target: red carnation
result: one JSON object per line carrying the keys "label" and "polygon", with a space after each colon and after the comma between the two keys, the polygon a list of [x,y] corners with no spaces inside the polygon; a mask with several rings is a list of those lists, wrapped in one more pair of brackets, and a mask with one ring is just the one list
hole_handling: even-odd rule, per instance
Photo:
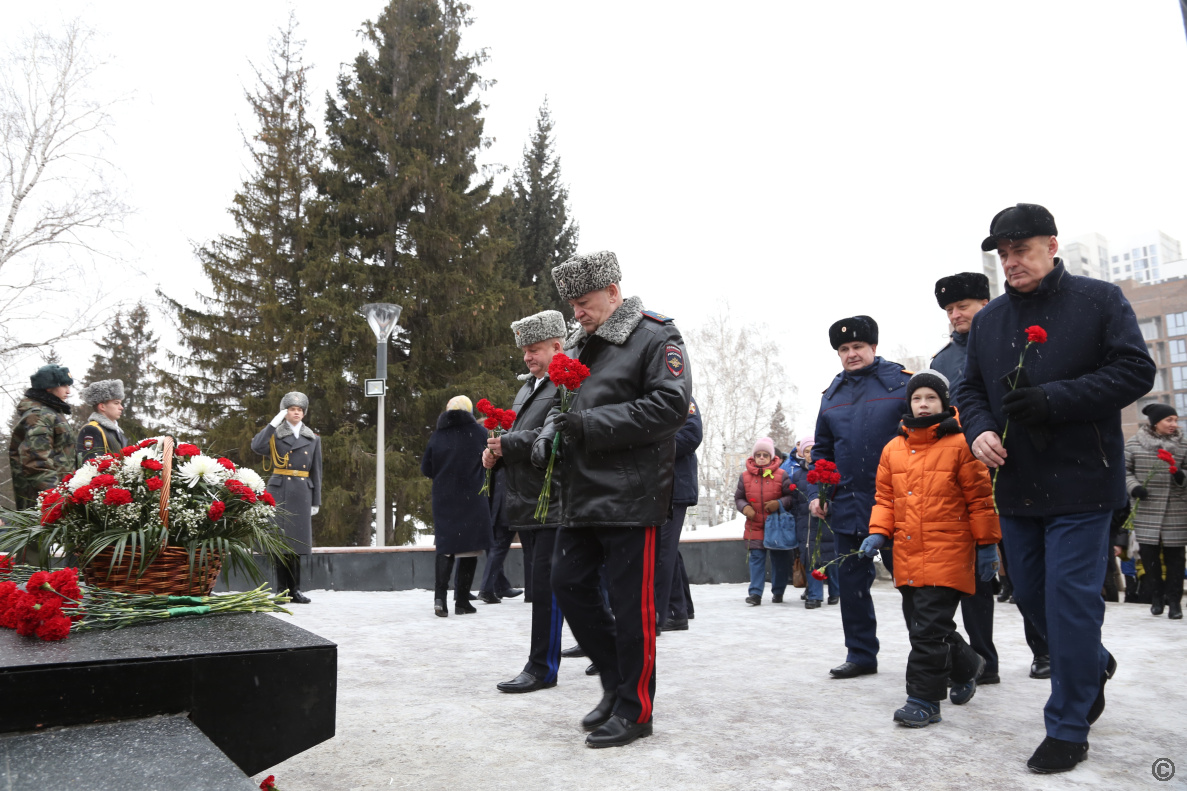
{"label": "red carnation", "polygon": [[154,476],[146,479],[145,484],[150,491],[159,491],[163,485],[162,478]]}
{"label": "red carnation", "polygon": [[197,446],[187,443],[183,443],[178,445],[175,451],[175,455],[189,457],[200,455],[201,451]]}
{"label": "red carnation", "polygon": [[477,401],[476,408],[481,414],[489,416],[491,415],[494,408],[491,402],[488,399],[484,398]]}
{"label": "red carnation", "polygon": [[125,489],[112,487],[114,488],[109,489],[104,499],[104,505],[118,506],[133,503],[133,498],[131,492]]}
{"label": "red carnation", "polygon": [[100,472],[104,472],[110,468],[112,464],[112,460],[108,457],[97,457],[95,465]]}
{"label": "red carnation", "polygon": [[55,523],[62,515],[63,510],[61,502],[52,508],[42,514],[41,525],[49,525]]}
{"label": "red carnation", "polygon": [[815,569],[811,571],[811,575],[814,579],[822,581],[827,579],[827,573],[822,569]]}
{"label": "red carnation", "polygon": [[488,430],[494,430],[498,428],[500,424],[498,418],[491,416],[485,418],[483,422],[484,427]]}
{"label": "red carnation", "polygon": [[129,456],[137,450],[138,450],[138,446],[133,445],[131,446],[127,446],[121,449],[120,454],[123,456]]}
{"label": "red carnation", "polygon": [[73,477],[73,472],[64,476],[61,481],[63,485],[69,482]]}
{"label": "red carnation", "polygon": [[59,614],[51,617],[44,621],[36,628],[35,632],[36,636],[45,641],[57,641],[66,638],[69,634],[71,623],[70,619],[63,615]]}
{"label": "red carnation", "polygon": [[268,775],[260,785],[261,791],[277,791],[275,784],[275,777],[272,775]]}
{"label": "red carnation", "polygon": [[154,459],[147,458],[142,460],[140,466],[144,469],[152,471],[159,471],[163,469],[163,463]]}
{"label": "red carnation", "polygon": [[815,470],[810,470],[806,476],[806,481],[810,484],[815,485],[821,483],[820,477],[820,473]]}
{"label": "red carnation", "polygon": [[0,574],[11,570],[12,564],[11,558],[7,555],[0,554]]}
{"label": "red carnation", "polygon": [[221,457],[216,460],[219,465],[230,471],[235,471],[236,467],[232,461],[224,457]]}
{"label": "red carnation", "polygon": [[797,490],[797,485],[793,483],[794,484],[790,484],[789,491],[793,491]]}
{"label": "red carnation", "polygon": [[41,495],[41,503],[43,511],[47,507],[49,507],[63,499],[61,493],[56,489],[45,490]]}
{"label": "red carnation", "polygon": [[107,474],[102,474],[94,477],[89,485],[92,487],[106,487],[116,485],[117,481],[113,475]]}
{"label": "red carnation", "polygon": [[548,371],[550,379],[554,385],[576,391],[590,374],[590,369],[582,363],[563,354],[556,354],[552,359]]}
{"label": "red carnation", "polygon": [[265,492],[260,495],[260,498],[268,505],[274,507],[277,505],[275,499],[271,493],[265,491]]}
{"label": "red carnation", "polygon": [[85,504],[93,501],[94,497],[94,492],[92,487],[88,486],[78,488],[70,498],[72,503],[77,504]]}
{"label": "red carnation", "polygon": [[1046,342],[1048,337],[1045,329],[1037,325],[1033,325],[1024,329],[1029,343],[1036,343],[1041,344]]}
{"label": "red carnation", "polygon": [[141,449],[149,447],[157,443],[157,439],[147,439],[142,441],[135,446],[137,449]]}
{"label": "red carnation", "polygon": [[1172,454],[1166,450],[1161,448],[1157,452],[1157,457],[1168,464],[1175,465],[1175,460]]}
{"label": "red carnation", "polygon": [[510,430],[518,414],[512,410],[501,410],[501,427],[505,430]]}
{"label": "red carnation", "polygon": [[211,505],[208,511],[208,518],[212,521],[217,521],[222,518],[225,511],[225,504],[221,501],[216,500]]}
{"label": "red carnation", "polygon": [[50,586],[64,597],[78,601],[83,597],[77,582],[78,574],[78,568],[67,567],[57,570],[50,575]]}

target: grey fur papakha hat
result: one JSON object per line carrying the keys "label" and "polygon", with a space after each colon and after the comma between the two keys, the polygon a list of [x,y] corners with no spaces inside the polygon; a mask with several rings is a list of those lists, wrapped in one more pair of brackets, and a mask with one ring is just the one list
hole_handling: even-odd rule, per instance
{"label": "grey fur papakha hat", "polygon": [[514,322],[510,325],[514,335],[516,346],[522,347],[556,338],[563,339],[567,333],[567,328],[562,314],[555,310],[545,310]]}
{"label": "grey fur papakha hat", "polygon": [[125,396],[124,386],[122,380],[114,379],[94,382],[87,386],[81,393],[81,398],[84,404],[95,405],[111,400],[117,399],[122,400]]}
{"label": "grey fur papakha hat", "polygon": [[590,292],[605,288],[611,284],[620,282],[621,274],[616,255],[609,250],[575,256],[552,269],[552,274],[561,299],[565,300],[576,299]]}
{"label": "grey fur papakha hat", "polygon": [[301,407],[307,415],[309,411],[309,401],[307,396],[301,392],[293,391],[286,394],[281,400],[280,407],[283,410],[293,406]]}

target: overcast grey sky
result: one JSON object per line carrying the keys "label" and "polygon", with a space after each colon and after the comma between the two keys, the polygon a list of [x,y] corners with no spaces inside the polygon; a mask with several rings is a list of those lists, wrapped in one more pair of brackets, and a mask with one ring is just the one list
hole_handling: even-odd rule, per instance
{"label": "overcast grey sky", "polygon": [[[613,249],[624,268],[624,289],[689,329],[725,300],[737,321],[767,321],[762,346],[780,354],[800,392],[797,429],[812,429],[819,394],[839,368],[825,332],[834,319],[865,312],[881,324],[883,352],[901,345],[916,354],[933,353],[942,343],[947,324],[931,293],[936,277],[980,267],[979,244],[995,211],[1019,201],[1041,202],[1053,211],[1064,239],[1095,229],[1114,241],[1157,227],[1187,243],[1187,156],[1184,152],[1187,40],[1176,0],[983,0],[979,2],[781,1],[745,4],[650,2],[559,3],[542,0],[475,0],[465,46],[488,49],[487,131],[495,140],[484,161],[515,167],[542,100],[548,95],[583,250]],[[56,24],[75,13],[99,30],[110,61],[104,88],[131,97],[116,108],[111,151],[137,213],[127,224],[126,258],[132,295],[151,295],[157,285],[186,300],[204,285],[190,246],[232,229],[226,210],[248,167],[239,129],[253,122],[242,93],[254,80],[248,61],[265,63],[268,39],[295,9],[318,104],[340,70],[363,47],[356,31],[384,7],[380,0],[323,2],[91,3],[48,0],[5,10],[7,37],[21,24]],[[90,349],[65,349],[81,373]]]}

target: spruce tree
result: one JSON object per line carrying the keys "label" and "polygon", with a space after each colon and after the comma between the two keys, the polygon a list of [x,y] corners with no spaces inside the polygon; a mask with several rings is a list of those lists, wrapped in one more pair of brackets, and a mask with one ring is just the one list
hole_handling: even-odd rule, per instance
{"label": "spruce tree", "polygon": [[535,131],[524,150],[522,163],[508,187],[512,205],[507,219],[514,232],[515,243],[510,260],[518,273],[522,284],[531,288],[538,304],[543,308],[557,309],[568,316],[568,306],[560,299],[551,276],[551,269],[576,253],[579,231],[576,221],[569,218],[568,189],[560,181],[560,159],[554,152],[553,123],[546,100],[539,110]]}
{"label": "spruce tree", "polygon": [[777,448],[786,454],[790,454],[794,451],[795,439],[784,412],[781,401],[778,401],[773,414],[769,431],[769,436]]}
{"label": "spruce tree", "polygon": [[[420,456],[448,398],[462,393],[509,407],[521,366],[510,332],[509,323],[534,310],[528,289],[520,286],[507,258],[513,241],[503,221],[506,203],[492,194],[492,181],[478,172],[477,155],[489,144],[483,133],[480,67],[486,55],[460,51],[460,31],[470,23],[468,6],[451,0],[392,0],[375,21],[364,24],[363,37],[368,47],[339,78],[336,95],[327,97],[328,166],[319,179],[332,219],[336,271],[352,283],[352,289],[335,291],[342,312],[368,302],[395,302],[403,307],[389,362],[386,467],[388,544],[410,541],[413,518],[431,524],[430,483],[419,471]],[[374,448],[375,426],[373,400],[354,413],[360,417],[341,437],[326,437],[326,464],[351,464],[358,468],[357,488],[350,493],[353,500],[340,506],[344,517],[353,505],[362,531],[370,528],[370,511],[358,509],[374,497],[372,461],[362,462],[362,449]],[[366,326],[356,322],[340,347],[341,365],[363,378],[373,367],[375,343]],[[359,401],[356,386],[350,396],[352,410]]]}
{"label": "spruce tree", "polygon": [[[149,326],[150,314],[146,306],[140,301],[125,314],[117,313],[96,344],[99,350],[92,358],[90,366],[78,387],[79,392],[86,386],[97,381],[113,379],[123,380],[125,392],[123,400],[124,412],[119,422],[126,438],[139,440],[156,433],[155,423],[156,411],[154,407],[158,386],[153,360],[158,344],[158,338]],[[82,404],[74,410],[77,417],[83,422],[93,410],[93,404]]]}

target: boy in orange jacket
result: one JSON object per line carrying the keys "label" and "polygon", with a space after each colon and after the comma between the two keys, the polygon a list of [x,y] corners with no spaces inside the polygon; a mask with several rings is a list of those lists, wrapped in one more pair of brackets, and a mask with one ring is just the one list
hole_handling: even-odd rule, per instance
{"label": "boy in orange jacket", "polygon": [[1000,525],[993,506],[991,481],[986,467],[974,458],[961,431],[956,410],[949,405],[949,381],[937,371],[927,369],[912,376],[906,390],[912,415],[903,417],[899,435],[883,448],[876,481],[876,501],[871,516],[870,534],[859,550],[871,557],[889,540],[893,540],[895,583],[901,594],[912,647],[906,671],[907,703],[894,713],[894,721],[913,728],[941,722],[940,705],[951,676],[950,702],[961,705],[972,698],[985,663],[956,630],[954,618],[961,596],[975,593],[976,577],[991,579],[998,565],[996,544],[1000,541]]}

